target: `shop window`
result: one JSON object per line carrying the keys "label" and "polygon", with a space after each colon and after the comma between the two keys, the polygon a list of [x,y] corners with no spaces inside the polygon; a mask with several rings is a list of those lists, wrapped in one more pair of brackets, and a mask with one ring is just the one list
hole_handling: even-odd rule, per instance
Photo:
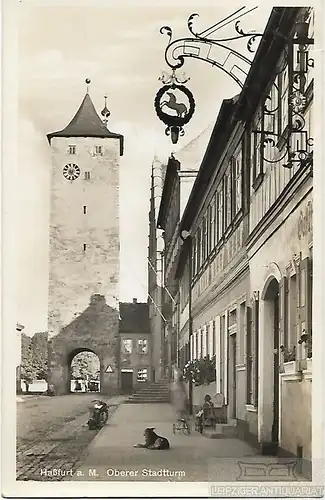
{"label": "shop window", "polygon": [[141,354],[147,354],[148,350],[148,344],[147,339],[138,339],[138,353]]}
{"label": "shop window", "polygon": [[138,369],[137,372],[137,382],[146,382],[148,378],[148,370],[146,369]]}

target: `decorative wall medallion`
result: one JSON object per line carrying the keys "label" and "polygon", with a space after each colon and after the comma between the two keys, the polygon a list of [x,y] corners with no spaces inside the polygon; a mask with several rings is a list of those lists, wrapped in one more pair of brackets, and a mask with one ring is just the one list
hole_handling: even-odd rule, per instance
{"label": "decorative wall medallion", "polygon": [[63,169],[63,175],[66,179],[71,181],[75,180],[79,177],[80,173],[80,169],[77,164],[70,163],[66,165],[65,165]]}
{"label": "decorative wall medallion", "polygon": [[157,115],[161,121],[167,125],[165,132],[167,136],[171,134],[173,144],[177,143],[179,135],[183,136],[184,134],[183,126],[188,123],[193,115],[195,108],[195,103],[193,95],[189,89],[183,85],[172,83],[172,84],[161,87],[156,95],[154,104]]}

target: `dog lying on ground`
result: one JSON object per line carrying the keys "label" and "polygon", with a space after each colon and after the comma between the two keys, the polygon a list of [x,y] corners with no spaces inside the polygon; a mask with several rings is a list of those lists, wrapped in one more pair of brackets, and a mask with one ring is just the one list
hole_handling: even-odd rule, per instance
{"label": "dog lying on ground", "polygon": [[158,450],[169,449],[170,447],[168,439],[164,437],[157,435],[154,431],[155,428],[146,428],[144,433],[145,439],[145,443],[143,444],[138,444],[134,445],[134,447],[139,448],[145,448],[149,449]]}

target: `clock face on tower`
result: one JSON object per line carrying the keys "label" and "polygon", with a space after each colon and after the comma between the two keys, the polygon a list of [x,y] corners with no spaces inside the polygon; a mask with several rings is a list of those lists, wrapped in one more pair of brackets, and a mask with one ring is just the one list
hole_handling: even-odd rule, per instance
{"label": "clock face on tower", "polygon": [[77,164],[70,163],[66,165],[65,165],[63,169],[63,175],[66,179],[71,181],[75,180],[79,177],[80,173],[80,169]]}

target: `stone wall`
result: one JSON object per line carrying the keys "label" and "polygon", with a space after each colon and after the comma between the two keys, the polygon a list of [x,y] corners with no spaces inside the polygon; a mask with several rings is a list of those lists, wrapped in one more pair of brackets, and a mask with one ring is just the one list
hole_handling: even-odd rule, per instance
{"label": "stone wall", "polygon": [[[71,368],[71,362],[74,356],[81,352],[86,351],[94,352],[98,356],[100,364],[100,382],[101,392],[108,395],[115,394],[119,391],[119,377],[118,354],[119,348],[118,325],[118,311],[112,308],[105,303],[105,297],[99,296],[93,296],[90,305],[77,318],[64,328],[61,331],[58,335],[49,340],[49,384],[53,384],[57,394],[64,394],[70,392]],[[105,372],[108,366],[112,367],[113,373]]]}

